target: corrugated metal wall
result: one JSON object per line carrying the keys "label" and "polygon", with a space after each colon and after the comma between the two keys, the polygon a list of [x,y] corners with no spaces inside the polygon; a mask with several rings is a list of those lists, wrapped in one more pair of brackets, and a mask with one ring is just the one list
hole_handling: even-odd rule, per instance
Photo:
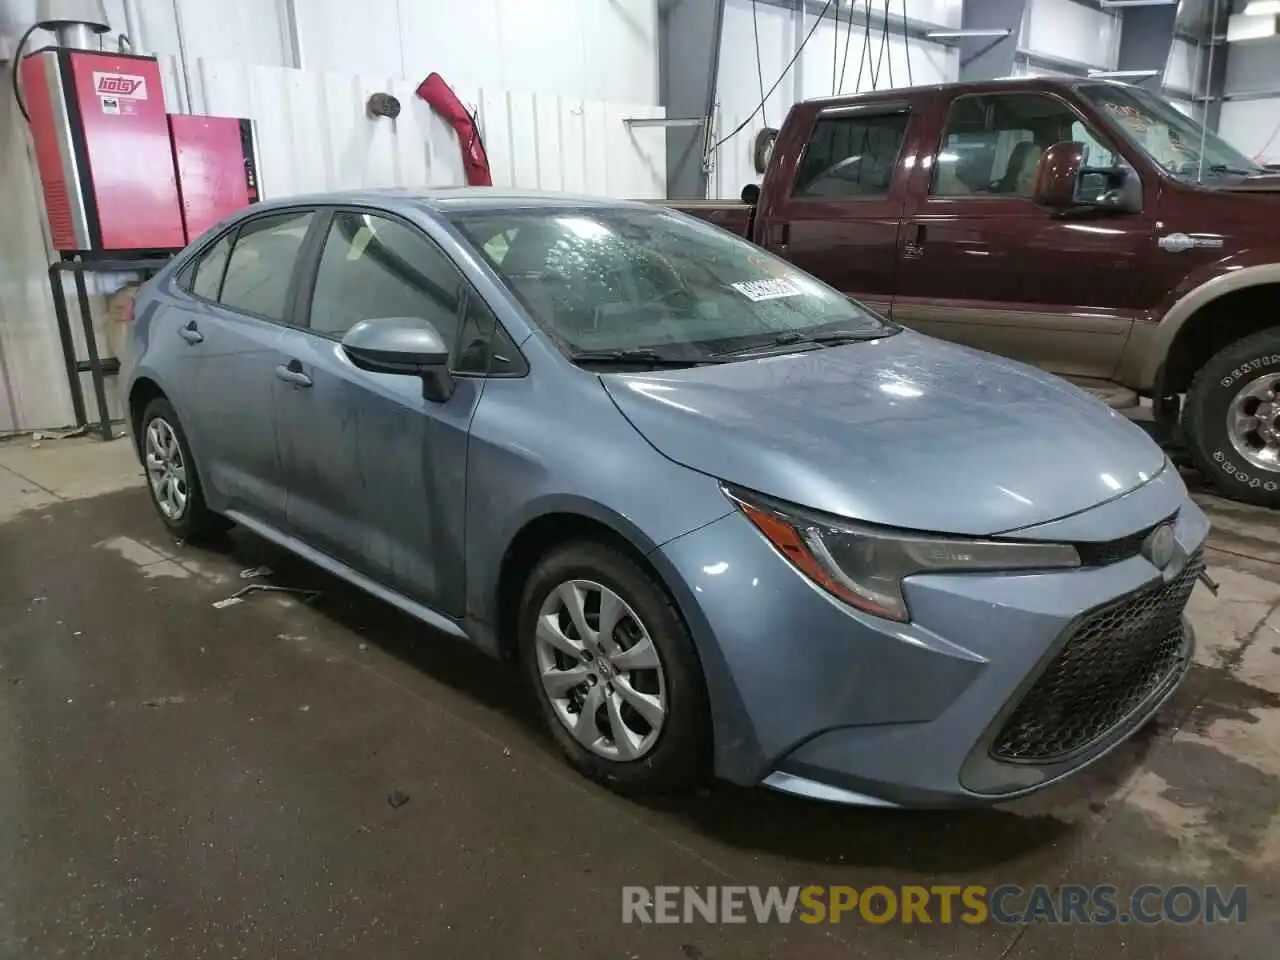
{"label": "corrugated metal wall", "polygon": [[[416,81],[374,76],[311,72],[202,59],[190,62],[191,99],[197,113],[251,117],[257,122],[264,194],[269,197],[352,187],[446,185],[464,182],[456,137],[451,129],[414,96]],[[457,89],[460,99],[477,107],[496,185],[648,198],[665,196],[665,133],[660,129],[627,129],[624,117],[663,117],[662,107],[599,102],[554,95],[494,89]],[[43,214],[21,124],[10,97],[0,109],[0,206],[5,210],[0,235],[0,433],[63,425],[73,419],[45,272],[49,258]],[[106,315],[104,296],[119,288],[128,277],[94,278],[96,325],[103,355],[116,355],[118,332]],[[397,121],[367,119],[364,106],[370,93],[390,92],[401,100],[403,110]],[[176,58],[165,58],[166,99],[172,109],[179,101],[180,68]],[[112,383],[109,393],[118,416],[120,402]]]}

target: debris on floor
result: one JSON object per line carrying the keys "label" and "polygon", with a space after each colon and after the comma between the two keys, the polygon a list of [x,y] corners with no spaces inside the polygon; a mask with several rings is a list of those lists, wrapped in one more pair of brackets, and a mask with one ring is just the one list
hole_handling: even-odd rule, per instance
{"label": "debris on floor", "polygon": [[394,789],[387,795],[387,802],[393,809],[401,807],[408,803],[410,799],[409,794],[402,790],[398,789]]}
{"label": "debris on floor", "polygon": [[242,580],[249,580],[270,577],[274,571],[268,566],[262,565],[245,569],[239,572],[239,578]]}
{"label": "debris on floor", "polygon": [[309,603],[317,599],[322,595],[322,591],[297,588],[293,588],[267,584],[252,583],[228,597],[210,604],[215,609],[221,609],[241,603],[248,594],[259,592],[268,592],[300,595],[304,602]]}

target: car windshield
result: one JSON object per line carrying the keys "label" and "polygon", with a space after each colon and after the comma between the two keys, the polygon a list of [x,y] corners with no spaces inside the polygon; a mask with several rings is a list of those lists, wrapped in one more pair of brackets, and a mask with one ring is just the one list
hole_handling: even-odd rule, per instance
{"label": "car windshield", "polygon": [[637,357],[644,351],[657,360],[696,360],[777,344],[875,338],[898,329],[781,259],[721,229],[659,207],[653,209],[584,207],[573,209],[530,209],[460,214],[452,222],[479,249],[543,328],[571,356],[615,352]]}
{"label": "car windshield", "polygon": [[1139,88],[1110,84],[1088,84],[1078,87],[1079,92],[1096,106],[1133,142],[1168,173],[1181,179],[1210,181],[1217,179],[1256,175],[1266,171],[1213,132],[1206,131],[1200,123],[1182,113],[1166,100]]}

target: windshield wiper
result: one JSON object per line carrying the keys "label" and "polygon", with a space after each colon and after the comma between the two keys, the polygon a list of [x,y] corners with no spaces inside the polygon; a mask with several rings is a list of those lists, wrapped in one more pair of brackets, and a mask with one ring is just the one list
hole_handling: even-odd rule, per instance
{"label": "windshield wiper", "polygon": [[799,346],[817,348],[845,343],[859,342],[877,339],[896,331],[890,330],[870,332],[836,331],[808,334],[797,331],[787,331],[780,333],[763,343],[757,343],[711,354],[707,359],[713,361],[718,361],[731,358],[742,358],[758,353],[767,353],[779,347]]}
{"label": "windshield wiper", "polygon": [[704,360],[678,357],[646,349],[615,349],[617,350],[581,351],[570,353],[569,358],[572,362],[600,365],[666,367],[674,368],[696,366]]}
{"label": "windshield wiper", "polygon": [[1232,175],[1249,176],[1253,176],[1263,172],[1259,169],[1251,170],[1237,167],[1233,167],[1225,164],[1214,164],[1206,167],[1207,172]]}

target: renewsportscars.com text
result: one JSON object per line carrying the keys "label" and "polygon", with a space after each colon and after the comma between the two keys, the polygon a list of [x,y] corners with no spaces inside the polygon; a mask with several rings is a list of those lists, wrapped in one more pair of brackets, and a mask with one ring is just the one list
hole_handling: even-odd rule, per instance
{"label": "renewsportscars.com text", "polygon": [[622,889],[622,919],[624,923],[825,923],[980,924],[992,922],[1007,924],[1047,923],[1092,925],[1143,924],[1244,923],[1247,915],[1247,888],[1146,884],[1125,892],[1112,885],[1088,886],[1066,884],[1058,887],[1003,885],[997,887],[948,885],[853,888],[849,886],[760,887],[756,886],[656,887],[627,886]]}

